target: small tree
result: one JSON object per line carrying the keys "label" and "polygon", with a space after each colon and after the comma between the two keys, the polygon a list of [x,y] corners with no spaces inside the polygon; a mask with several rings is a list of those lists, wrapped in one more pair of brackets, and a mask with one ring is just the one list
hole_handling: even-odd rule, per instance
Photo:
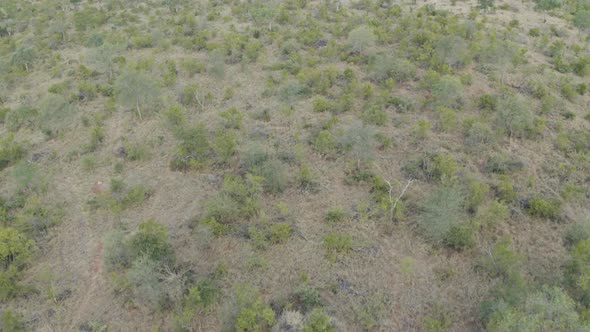
{"label": "small tree", "polygon": [[164,226],[160,224],[154,219],[149,219],[149,220],[140,224],[138,232],[132,237],[131,242],[132,249],[135,257],[144,256],[151,260],[163,262],[172,261],[174,258],[174,251],[168,240],[168,234]]}
{"label": "small tree", "polygon": [[363,26],[356,28],[349,33],[348,38],[348,42],[351,47],[353,52],[362,52],[367,48],[375,44],[376,38],[374,34],[370,28],[366,26]]}
{"label": "small tree", "polygon": [[456,77],[447,75],[442,77],[436,82],[432,88],[432,94],[437,104],[451,108],[459,106],[462,100],[463,94],[463,86],[460,80]]}
{"label": "small tree", "polygon": [[481,10],[486,12],[494,9],[495,5],[495,0],[478,0],[478,5]]}
{"label": "small tree", "polygon": [[436,53],[439,60],[440,61],[452,67],[458,67],[466,64],[469,58],[469,51],[467,43],[461,38],[457,36],[450,35],[442,38],[437,42],[436,47]]}
{"label": "small tree", "polygon": [[35,50],[31,47],[19,47],[13,54],[11,60],[11,64],[14,66],[28,71],[30,66],[31,66],[37,57]]}
{"label": "small tree", "polygon": [[27,238],[24,234],[13,228],[0,228],[0,261],[2,262],[4,270],[7,270],[12,264],[18,268],[23,264],[27,262],[33,251],[34,241]]}
{"label": "small tree", "polygon": [[107,44],[105,43],[100,46],[95,48],[91,48],[88,52],[88,56],[87,60],[89,67],[97,72],[104,74],[106,73],[109,79],[113,78],[116,62],[115,60],[120,53],[122,51],[123,47],[119,45]]}
{"label": "small tree", "polygon": [[462,224],[465,216],[464,211],[464,198],[460,191],[453,187],[444,186],[431,193],[422,206],[422,211],[418,218],[418,223],[428,238],[434,242],[439,244],[444,242],[455,228]]}
{"label": "small tree", "polygon": [[361,121],[356,121],[347,128],[340,140],[340,144],[345,151],[348,151],[357,162],[357,167],[360,169],[361,162],[368,162],[374,158],[374,150],[376,143],[375,137],[376,132],[373,127],[364,125]]}
{"label": "small tree", "polygon": [[129,107],[135,107],[140,120],[142,119],[142,114],[141,110],[157,100],[159,96],[159,90],[155,82],[148,77],[146,74],[135,71],[126,71],[118,77],[115,83],[115,89],[118,101],[123,105]]}
{"label": "small tree", "polygon": [[529,105],[523,97],[519,96],[509,96],[511,95],[502,97],[498,102],[497,109],[497,124],[500,129],[508,133],[509,137],[523,137],[533,129],[533,115],[530,110]]}

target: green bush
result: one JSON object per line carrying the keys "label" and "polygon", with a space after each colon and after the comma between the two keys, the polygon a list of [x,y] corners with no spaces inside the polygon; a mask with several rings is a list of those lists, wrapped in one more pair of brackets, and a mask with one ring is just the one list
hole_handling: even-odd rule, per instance
{"label": "green bush", "polygon": [[176,148],[175,156],[171,163],[171,168],[174,170],[186,171],[192,169],[197,169],[205,166],[209,159],[210,148],[208,134],[207,130],[204,124],[198,124],[190,128],[186,128],[179,131],[177,137],[181,142]]}
{"label": "green bush", "polygon": [[9,332],[18,332],[25,331],[25,324],[23,320],[21,315],[7,308],[2,314],[1,323],[2,331]]}
{"label": "green bush", "polygon": [[512,246],[512,240],[508,237],[503,237],[494,244],[490,251],[483,254],[476,267],[487,273],[491,277],[502,277],[506,278],[518,271],[522,258],[519,254],[513,251]]}
{"label": "green bush", "polygon": [[114,86],[118,102],[124,106],[134,109],[137,113],[140,119],[142,119],[142,110],[152,107],[155,102],[159,99],[159,89],[156,83],[146,74],[141,72],[128,70],[119,75],[116,80]]}
{"label": "green bush", "polygon": [[452,67],[460,67],[466,64],[470,59],[470,54],[468,45],[463,38],[457,36],[449,35],[442,38],[436,43],[435,50],[437,57],[440,62]]}
{"label": "green bush", "polygon": [[430,194],[422,205],[420,213],[418,217],[418,224],[428,239],[440,245],[450,238],[453,232],[461,231],[461,227],[465,220],[465,214],[464,210],[465,200],[461,192],[454,187],[446,186],[442,186]]}
{"label": "green bush", "polygon": [[328,235],[324,236],[323,241],[323,245],[326,250],[331,253],[336,252],[340,253],[345,252],[352,250],[352,236],[347,234],[333,233],[329,233]]}
{"label": "green bush", "polygon": [[162,268],[160,263],[149,258],[149,256],[141,256],[134,260],[130,269],[127,273],[128,280],[135,298],[145,305],[152,309],[158,309],[163,303],[165,299],[165,292],[160,281]]}
{"label": "green bush", "polygon": [[244,117],[238,110],[236,107],[232,107],[220,113],[220,117],[222,118],[222,125],[226,128],[236,129],[240,129],[243,117]]}
{"label": "green bush", "polygon": [[275,314],[270,306],[266,305],[263,301],[258,291],[250,286],[241,286],[236,292],[237,314],[234,327],[237,332],[256,331],[260,331],[267,330],[274,322],[275,318]]}
{"label": "green bush", "polygon": [[353,52],[357,52],[358,53],[362,52],[375,44],[376,38],[373,32],[369,27],[365,26],[361,26],[352,30],[348,35],[348,43],[351,48]]}
{"label": "green bush", "polygon": [[317,96],[312,102],[312,108],[314,112],[331,112],[335,110],[336,106],[333,102],[321,96]]}
{"label": "green bush", "polygon": [[560,202],[554,199],[546,199],[542,197],[538,196],[533,196],[528,200],[527,205],[527,212],[532,216],[545,218],[550,219],[554,219],[558,217],[560,212]]}
{"label": "green bush", "polygon": [[143,257],[156,262],[174,262],[174,252],[168,238],[168,233],[164,226],[156,221],[155,219],[150,219],[140,224],[137,233],[133,235],[130,241],[132,253],[134,257]]}
{"label": "green bush", "polygon": [[131,250],[123,232],[121,231],[115,231],[106,235],[104,241],[104,262],[107,270],[114,270],[128,267],[131,262]]}
{"label": "green bush", "polygon": [[297,286],[293,293],[292,297],[292,301],[299,310],[303,312],[307,312],[313,309],[322,305],[321,296],[318,290],[314,288],[307,283],[302,283],[301,285]]}
{"label": "green bush", "polygon": [[76,109],[66,101],[63,96],[51,94],[41,100],[39,106],[39,119],[38,119],[41,129],[49,136],[54,136],[67,128],[72,123],[72,119]]}
{"label": "green bush", "polygon": [[22,127],[32,127],[35,121],[37,114],[37,110],[24,105],[10,111],[5,115],[4,120],[6,125],[8,129],[12,131],[16,131]]}
{"label": "green bush", "polygon": [[499,99],[497,106],[497,115],[496,122],[499,129],[511,137],[525,137],[533,130],[533,116],[526,100],[520,96],[512,96],[508,95]]}
{"label": "green bush", "polygon": [[496,194],[500,201],[507,203],[511,203],[515,200],[517,196],[513,185],[510,177],[506,175],[500,175],[496,184]]}
{"label": "green bush", "polygon": [[309,316],[308,321],[304,326],[303,332],[335,332],[336,330],[332,321],[330,317],[326,313],[324,309],[320,307],[318,307],[311,312]]}
{"label": "green bush", "polygon": [[236,134],[232,131],[221,130],[217,130],[212,140],[211,145],[215,154],[218,163],[223,164],[228,164],[230,160],[235,154],[237,150],[238,142],[238,138]]}
{"label": "green bush", "polygon": [[29,260],[33,252],[34,246],[34,241],[30,239],[18,230],[10,227],[0,227],[0,262],[2,262],[2,269],[5,271],[11,267],[18,269],[22,268]]}
{"label": "green bush", "polygon": [[14,164],[19,160],[24,157],[26,151],[22,145],[14,141],[14,135],[8,135],[3,138],[0,138],[0,171],[7,167]]}
{"label": "green bush", "polygon": [[288,177],[285,165],[277,159],[273,158],[264,162],[259,168],[255,168],[253,171],[254,174],[264,178],[263,187],[266,192],[275,194],[282,193],[286,188],[288,184]]}
{"label": "green bush", "polygon": [[463,93],[463,86],[459,78],[452,76],[443,76],[437,81],[433,84],[431,91],[434,98],[435,103],[438,105],[444,106],[452,108],[456,108],[460,107],[462,103]]}
{"label": "green bush", "polygon": [[317,152],[322,155],[327,155],[335,151],[336,143],[334,138],[330,131],[326,130],[320,130],[311,142],[313,149]]}
{"label": "green bush", "polygon": [[504,305],[499,307],[491,316],[490,320],[486,323],[486,329],[493,332],[506,331],[539,331],[543,330],[550,331],[581,331],[587,329],[576,310],[576,304],[564,291],[557,287],[544,287],[539,291],[528,295],[522,305],[516,306]]}
{"label": "green bush", "polygon": [[291,235],[293,231],[293,230],[290,224],[286,222],[278,222],[280,223],[273,224],[270,228],[269,230],[270,234],[270,241],[273,243],[283,243],[287,241]]}
{"label": "green bush", "polygon": [[348,214],[343,208],[337,207],[335,208],[329,209],[324,218],[325,221],[329,223],[335,223],[340,222],[346,219],[348,215]]}

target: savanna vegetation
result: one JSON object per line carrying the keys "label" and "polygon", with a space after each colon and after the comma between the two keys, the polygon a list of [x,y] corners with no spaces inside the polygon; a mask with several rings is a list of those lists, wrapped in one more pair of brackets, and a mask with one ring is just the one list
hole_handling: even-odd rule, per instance
{"label": "savanna vegetation", "polygon": [[420,1],[363,0],[1,0],[0,5],[0,331],[8,331],[554,331],[590,331],[590,0],[462,0]]}

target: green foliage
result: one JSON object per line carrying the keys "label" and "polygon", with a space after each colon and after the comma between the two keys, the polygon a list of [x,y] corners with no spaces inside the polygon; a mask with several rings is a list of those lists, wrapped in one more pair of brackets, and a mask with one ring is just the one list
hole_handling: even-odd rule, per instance
{"label": "green foliage", "polygon": [[20,144],[14,141],[14,136],[10,134],[0,139],[0,171],[7,167],[15,163],[19,160],[24,157],[26,151],[22,144]]}
{"label": "green foliage", "polygon": [[335,103],[321,96],[315,97],[312,103],[312,108],[314,112],[330,112],[334,111],[336,107]]}
{"label": "green foliage", "polygon": [[238,138],[236,134],[232,131],[221,130],[217,130],[212,140],[211,145],[216,156],[218,163],[223,164],[228,164],[230,160],[235,154],[237,150]]}
{"label": "green foliage", "polygon": [[24,70],[28,71],[32,65],[36,60],[38,56],[34,48],[25,46],[20,46],[22,47],[17,48],[12,55],[10,64],[20,70]]}
{"label": "green foliage", "polygon": [[7,112],[4,118],[5,123],[8,129],[12,131],[16,131],[23,127],[32,127],[35,121],[35,119],[38,113],[36,109],[23,105]]}
{"label": "green foliage", "polygon": [[11,332],[18,332],[25,331],[25,324],[23,320],[21,315],[9,309],[7,309],[2,313],[1,322],[2,331]]}
{"label": "green foliage", "polygon": [[554,199],[546,199],[537,195],[530,198],[527,203],[527,212],[532,216],[545,218],[550,219],[554,219],[558,217],[560,212],[560,202]]}
{"label": "green foliage", "polygon": [[286,242],[293,232],[293,230],[290,224],[286,222],[280,222],[272,225],[269,230],[270,236],[270,241],[273,243],[282,243]]}
{"label": "green foliage", "polygon": [[500,175],[496,184],[496,194],[500,201],[507,203],[511,203],[516,199],[517,195],[516,193],[510,177],[506,175]]}
{"label": "green foliage", "polygon": [[253,169],[253,174],[258,175],[264,179],[263,183],[263,187],[265,191],[270,193],[277,194],[283,192],[286,188],[288,184],[288,177],[283,163],[276,159],[272,158],[264,162],[260,167]]}
{"label": "green foliage", "polygon": [[346,211],[342,208],[338,207],[328,210],[324,218],[325,221],[329,223],[335,223],[340,222],[346,219],[348,215]]}
{"label": "green foliage", "polygon": [[427,332],[438,332],[447,331],[452,323],[452,318],[448,310],[442,305],[438,303],[435,303],[432,308],[430,312],[424,319],[422,327]]}
{"label": "green foliage", "polygon": [[139,256],[133,263],[127,274],[128,280],[134,295],[142,304],[154,309],[159,308],[165,297],[165,293],[159,279],[161,274],[161,267],[160,263],[150,259],[148,256]]}
{"label": "green foliage", "polygon": [[297,286],[292,295],[293,299],[292,299],[295,304],[297,308],[303,312],[307,312],[313,309],[322,305],[321,296],[318,290],[307,283],[302,283],[301,285]]}
{"label": "green foliage", "polygon": [[346,252],[352,250],[352,246],[353,244],[351,235],[347,234],[334,233],[330,233],[323,237],[323,245],[326,250],[330,253],[336,252],[341,253]]}
{"label": "green foliage", "polygon": [[348,35],[348,43],[351,48],[353,52],[357,52],[358,53],[362,52],[375,44],[376,38],[374,34],[370,28],[366,26],[360,26],[351,31]]}
{"label": "green foliage", "polygon": [[404,82],[413,80],[416,76],[416,65],[409,60],[382,54],[378,54],[378,55],[371,57],[369,61],[369,74],[372,79],[378,82],[385,82],[391,78],[397,82]]}
{"label": "green foliage", "polygon": [[114,75],[117,64],[117,59],[123,51],[124,47],[122,45],[118,45],[105,43],[100,46],[89,49],[87,57],[87,63],[90,68],[95,71],[102,74],[106,74],[110,80]]}
{"label": "green foliage", "polygon": [[155,262],[174,262],[174,252],[168,238],[168,233],[165,227],[154,219],[150,219],[140,224],[137,233],[130,239],[131,249],[134,257],[144,257]]}
{"label": "green foliage", "polygon": [[452,76],[442,76],[438,81],[436,81],[432,87],[432,94],[434,98],[436,104],[448,107],[453,108],[461,106],[463,95],[463,86],[459,78]]}
{"label": "green foliage", "polygon": [[249,218],[257,214],[259,210],[259,196],[262,190],[262,181],[264,180],[259,177],[249,175],[244,178],[236,176],[226,176],[223,183],[223,187],[220,193],[206,204],[206,212],[202,219],[204,223],[214,227],[214,232],[218,235],[222,234],[226,231],[228,226],[243,218]]}
{"label": "green foliage", "polygon": [[236,129],[240,129],[243,117],[245,117],[240,113],[236,107],[232,107],[220,113],[220,117],[222,118],[222,125],[226,128]]}
{"label": "green foliage", "polygon": [[157,85],[147,74],[140,72],[127,70],[118,76],[114,85],[116,96],[119,103],[126,107],[132,108],[136,110],[140,119],[142,118],[141,110],[151,107],[159,98],[159,89]]}
{"label": "green foliage", "polygon": [[496,121],[498,128],[507,134],[511,137],[524,137],[530,134],[533,128],[533,116],[528,105],[530,104],[525,99],[519,95],[516,96],[508,95],[498,99],[497,110],[497,116]]}
{"label": "green foliage", "polygon": [[456,234],[452,232],[461,232],[461,226],[464,222],[465,218],[464,208],[465,200],[461,192],[454,187],[446,186],[442,186],[437,189],[428,196],[426,200],[422,205],[421,212],[418,217],[418,223],[427,238],[437,244],[441,244],[451,239],[451,236],[460,236],[463,234]]}
{"label": "green foliage", "polygon": [[463,38],[456,36],[451,35],[442,37],[437,43],[435,49],[436,54],[439,61],[451,67],[460,67],[465,65],[470,59],[470,55],[468,45]]}
{"label": "green foliage", "polygon": [[588,327],[583,325],[577,312],[575,303],[564,291],[557,287],[543,287],[543,289],[527,296],[524,302],[521,306],[510,306],[505,304],[500,306],[493,314],[486,327],[488,331],[539,331],[543,330],[552,331],[580,331],[587,330]]}
{"label": "green foliage", "polygon": [[511,249],[512,243],[510,237],[503,237],[487,252],[482,256],[477,266],[480,269],[487,273],[491,277],[502,277],[506,278],[518,271],[522,259],[520,255]]}
{"label": "green foliage", "polygon": [[0,227],[0,261],[4,270],[5,271],[12,266],[16,267],[18,269],[22,268],[29,260],[33,252],[34,246],[34,241],[29,239],[21,232],[11,227]]}
{"label": "green foliage", "polygon": [[322,155],[327,155],[333,152],[336,147],[336,143],[334,138],[330,131],[326,130],[320,130],[317,134],[311,143],[315,151]]}
{"label": "green foliage", "polygon": [[262,331],[270,327],[274,323],[275,315],[272,309],[264,303],[258,291],[250,286],[241,286],[236,291],[237,315],[235,319],[235,330],[239,332],[254,331]]}
{"label": "green foliage", "polygon": [[336,330],[332,321],[330,317],[326,313],[324,309],[320,307],[318,307],[311,312],[309,316],[308,322],[304,326],[303,332],[335,332]]}
{"label": "green foliage", "polygon": [[60,95],[50,94],[41,100],[39,106],[39,123],[42,130],[49,136],[54,136],[67,128],[72,122],[72,118],[76,110],[73,106],[69,104],[65,98]]}
{"label": "green foliage", "polygon": [[197,169],[205,166],[209,158],[210,148],[208,134],[207,130],[204,124],[198,124],[192,127],[179,130],[176,137],[180,140],[180,144],[176,146],[175,156],[171,163],[171,168],[174,170],[186,171],[192,169]]}
{"label": "green foliage", "polygon": [[131,261],[131,249],[122,231],[115,231],[106,235],[104,241],[104,261],[105,265],[108,270],[116,270],[121,268],[125,268],[129,266]]}
{"label": "green foliage", "polygon": [[359,121],[355,121],[344,132],[339,141],[342,148],[349,153],[354,160],[358,163],[362,162],[366,163],[370,161],[374,158],[374,151],[376,144],[375,136],[376,132],[374,128],[366,125]]}

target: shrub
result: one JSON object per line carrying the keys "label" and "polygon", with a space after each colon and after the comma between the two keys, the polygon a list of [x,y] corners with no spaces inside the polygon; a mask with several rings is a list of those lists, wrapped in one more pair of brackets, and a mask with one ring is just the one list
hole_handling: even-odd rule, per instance
{"label": "shrub", "polygon": [[517,196],[510,177],[505,175],[501,175],[496,183],[496,194],[500,201],[507,203],[511,203],[515,200]]}
{"label": "shrub", "polygon": [[504,304],[497,309],[492,315],[486,326],[487,331],[537,331],[541,330],[554,331],[577,331],[585,328],[576,310],[576,304],[564,291],[557,287],[543,287],[541,290],[526,296],[526,298],[521,306],[512,306]]}
{"label": "shrub", "polygon": [[387,113],[379,106],[374,106],[369,108],[362,113],[361,118],[365,124],[381,126],[385,125],[387,121]]}
{"label": "shrub", "polygon": [[18,106],[17,108],[6,113],[4,120],[6,125],[8,129],[12,131],[16,131],[22,127],[30,127],[34,124],[35,118],[37,115],[37,110],[27,106]]}
{"label": "shrub", "polygon": [[139,256],[133,263],[127,274],[128,279],[135,297],[143,303],[153,309],[158,309],[164,300],[165,293],[160,282],[161,271],[161,267],[160,263],[149,258],[149,256]]}
{"label": "shrub", "polygon": [[128,244],[122,231],[115,231],[106,235],[104,241],[104,260],[107,270],[113,270],[128,267],[131,261],[131,251]]}
{"label": "shrub", "polygon": [[261,176],[264,180],[263,185],[264,191],[275,194],[282,193],[288,185],[288,177],[283,163],[276,159],[272,158],[264,162],[259,169],[254,169],[254,174]]}
{"label": "shrub", "polygon": [[521,160],[514,156],[509,156],[502,154],[495,154],[490,157],[487,161],[485,165],[485,171],[490,173],[505,174],[509,174],[523,169],[525,165]]}
{"label": "shrub", "polygon": [[159,99],[159,89],[155,82],[147,75],[143,73],[135,71],[125,71],[116,79],[114,87],[118,102],[127,107],[135,109],[141,121],[142,118],[142,109],[149,107]]}
{"label": "shrub", "polygon": [[421,211],[418,217],[418,223],[422,230],[429,239],[435,243],[441,244],[447,240],[453,231],[463,223],[465,218],[464,211],[464,198],[460,191],[453,187],[447,186],[442,186],[429,195],[426,200],[422,205]]}
{"label": "shrub", "polygon": [[23,265],[27,263],[33,253],[34,245],[34,241],[29,239],[21,232],[11,227],[0,227],[0,262],[2,262],[2,268],[6,271],[9,267],[13,266],[19,269],[23,267]]}
{"label": "shrub", "polygon": [[258,291],[251,287],[247,286],[241,286],[236,292],[236,300],[238,308],[235,320],[235,328],[237,332],[254,331],[261,331],[269,328],[274,323],[275,315],[272,309],[264,303]]}
{"label": "shrub", "polygon": [[523,137],[529,134],[533,128],[533,116],[528,105],[528,104],[524,98],[519,96],[504,96],[499,99],[497,107],[497,115],[496,122],[499,129],[507,133],[511,137]]}
{"label": "shrub", "polygon": [[376,38],[374,34],[370,28],[366,26],[361,26],[352,30],[348,35],[348,42],[353,52],[359,53],[374,45],[376,40]]}
{"label": "shrub", "polygon": [[323,308],[320,307],[315,309],[311,312],[309,316],[308,321],[304,326],[303,332],[335,332],[336,330],[332,321],[330,317],[328,316]]}
{"label": "shrub", "polygon": [[159,262],[172,262],[174,259],[174,254],[173,249],[168,239],[168,233],[164,226],[159,223],[154,219],[149,219],[149,220],[140,224],[137,232],[131,239],[131,247],[134,257],[144,257],[152,261]]}
{"label": "shrub", "polygon": [[105,43],[100,46],[89,49],[87,57],[87,62],[89,67],[93,70],[99,73],[103,74],[107,74],[108,78],[110,79],[114,76],[114,72],[116,68],[117,60],[124,48],[122,45],[117,45]]}
{"label": "shrub", "polygon": [[236,129],[240,129],[243,117],[244,117],[238,110],[236,107],[232,107],[220,113],[220,117],[222,118],[222,125],[226,128]]}
{"label": "shrub", "polygon": [[586,9],[588,10],[578,10],[575,14],[573,20],[573,24],[577,27],[581,29],[587,30],[590,29],[590,9]]}
{"label": "shrub", "polygon": [[335,110],[336,106],[334,103],[321,96],[317,96],[312,102],[312,108],[314,112],[330,112],[334,110]]}
{"label": "shrub", "polygon": [[181,69],[185,71],[188,75],[189,77],[193,77],[195,74],[204,72],[205,70],[205,64],[193,58],[186,58],[181,60],[180,65]]}
{"label": "shrub", "polygon": [[39,123],[42,130],[49,136],[54,136],[68,127],[76,110],[61,95],[50,94],[41,100],[39,108]]}
{"label": "shrub", "polygon": [[171,168],[174,170],[179,170],[183,171],[200,168],[204,166],[208,160],[210,149],[207,130],[204,124],[198,124],[193,127],[180,130],[177,136],[181,143],[176,148],[175,156],[171,163]]}
{"label": "shrub", "polygon": [[379,82],[384,82],[389,79],[393,79],[397,82],[404,82],[412,80],[416,77],[416,68],[415,64],[408,60],[403,58],[399,58],[391,56],[379,54],[370,59],[369,68],[369,77]]}
{"label": "shrub", "polygon": [[457,116],[456,112],[452,109],[447,107],[439,107],[435,110],[438,114],[440,126],[440,129],[445,132],[452,132],[456,128],[457,124]]}
{"label": "shrub", "polygon": [[232,131],[218,130],[212,140],[211,145],[216,156],[218,163],[223,164],[228,164],[232,156],[234,156],[237,150],[238,138],[236,134]]}
{"label": "shrub", "polygon": [[311,287],[308,283],[303,283],[297,287],[293,293],[293,301],[295,305],[299,310],[303,312],[307,312],[313,309],[313,308],[321,306],[322,303],[321,298],[319,291],[315,288]]}
{"label": "shrub", "polygon": [[449,35],[442,38],[436,43],[435,50],[438,60],[443,63],[449,66],[454,67],[459,67],[465,65],[469,60],[469,50],[468,45],[463,38],[457,36]]}
{"label": "shrub", "polygon": [[290,224],[286,222],[278,222],[280,223],[273,224],[270,228],[269,230],[270,234],[270,241],[273,243],[282,243],[286,242],[291,235],[293,231],[293,230]]}
{"label": "shrub", "polygon": [[521,256],[514,252],[511,247],[513,243],[509,237],[503,237],[497,242],[493,246],[490,251],[484,254],[477,265],[478,268],[489,274],[490,277],[502,277],[506,278],[516,272],[521,262]]}
{"label": "shrub", "polygon": [[554,199],[546,199],[539,196],[533,196],[528,200],[527,205],[527,212],[532,216],[545,218],[550,219],[554,219],[559,216],[560,208],[560,202]]}
{"label": "shrub", "polygon": [[20,144],[14,141],[14,135],[8,135],[3,138],[0,138],[0,171],[7,167],[15,163],[19,160],[24,157],[25,153],[24,147]]}
{"label": "shrub", "polygon": [[349,251],[352,249],[352,236],[347,234],[330,233],[324,237],[323,241],[323,245],[326,250],[331,253],[333,252],[337,252],[339,253]]}
{"label": "shrub", "polygon": [[434,179],[441,181],[447,179],[451,179],[460,168],[460,164],[456,162],[454,156],[449,153],[440,153],[435,156],[432,160],[432,167],[431,174]]}
{"label": "shrub", "polygon": [[476,221],[483,226],[490,227],[494,226],[498,224],[507,219],[510,213],[507,206],[501,202],[497,201],[493,201],[489,204],[481,207],[477,210]]}
{"label": "shrub", "polygon": [[320,154],[325,155],[329,154],[334,151],[336,147],[336,143],[330,131],[326,130],[322,130],[318,132],[318,133],[312,141],[311,143],[314,150]]}
{"label": "shrub", "polygon": [[18,332],[25,331],[25,324],[23,320],[21,315],[7,308],[2,314],[1,323],[2,331],[11,332]]}
{"label": "shrub", "polygon": [[344,150],[350,153],[352,157],[356,160],[358,165],[362,162],[369,162],[374,156],[374,149],[376,146],[375,136],[376,132],[374,128],[366,125],[359,121],[356,121],[348,127],[340,138],[340,144]]}
{"label": "shrub", "polygon": [[[228,225],[235,222],[241,218],[248,218],[253,216],[259,211],[259,195],[262,190],[262,178],[249,175],[244,179],[236,176],[226,176],[223,183],[223,187],[221,191],[217,196],[207,203],[206,208],[206,212],[203,221],[211,223],[212,220],[221,225]],[[224,229],[218,227],[218,231]]]}
{"label": "shrub", "polygon": [[442,77],[437,81],[436,81],[432,87],[432,94],[435,100],[436,104],[452,108],[458,107],[462,104],[463,90],[463,86],[460,80],[456,77],[447,75]]}
{"label": "shrub", "polygon": [[325,221],[329,223],[335,223],[340,222],[346,219],[348,214],[347,213],[343,208],[338,207],[336,208],[329,209],[324,218]]}

